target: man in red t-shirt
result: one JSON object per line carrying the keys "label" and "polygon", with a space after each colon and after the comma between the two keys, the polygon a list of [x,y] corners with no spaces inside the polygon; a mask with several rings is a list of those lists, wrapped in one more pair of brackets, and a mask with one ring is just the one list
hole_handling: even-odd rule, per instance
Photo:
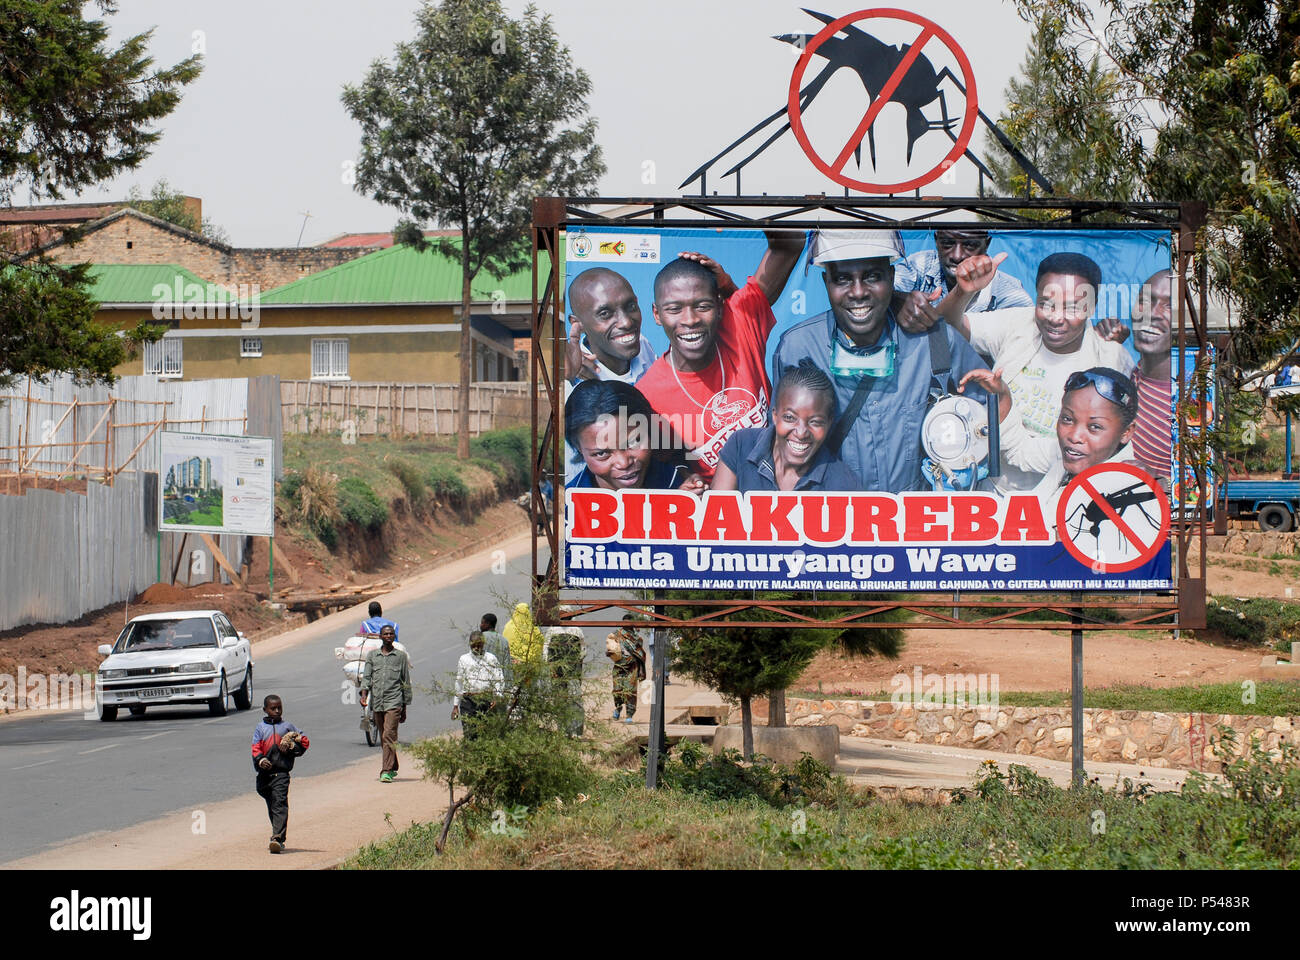
{"label": "man in red t-shirt", "polygon": [[1139,362],[1131,374],[1138,391],[1139,406],[1131,442],[1139,464],[1158,479],[1171,477],[1172,363],[1171,364],[1172,271],[1160,270],[1143,284],[1133,315],[1134,348],[1139,352]]}
{"label": "man in red t-shirt", "polygon": [[716,277],[709,269],[687,258],[669,262],[655,278],[653,313],[669,339],[669,348],[637,382],[637,388],[684,441],[697,472],[705,479],[711,479],[723,445],[735,430],[766,425],[771,386],[765,367],[766,341],[776,323],[771,307],[778,299],[804,248],[803,233],[765,232],[769,246],[752,277],[725,300],[719,294]]}

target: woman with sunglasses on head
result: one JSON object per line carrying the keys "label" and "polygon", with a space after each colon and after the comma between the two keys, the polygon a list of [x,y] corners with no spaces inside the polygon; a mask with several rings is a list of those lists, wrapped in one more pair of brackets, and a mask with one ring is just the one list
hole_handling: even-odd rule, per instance
{"label": "woman with sunglasses on head", "polygon": [[999,371],[975,370],[963,378],[961,387],[970,379],[999,396],[1000,446],[1004,461],[1023,469],[1043,473],[1043,478],[1031,491],[1041,498],[1050,517],[1061,491],[1075,476],[1100,463],[1136,463],[1131,441],[1139,406],[1137,388],[1129,377],[1109,367],[1094,367],[1068,374],[1056,423],[1056,438],[1038,438],[1031,435],[1014,413],[1014,404]]}

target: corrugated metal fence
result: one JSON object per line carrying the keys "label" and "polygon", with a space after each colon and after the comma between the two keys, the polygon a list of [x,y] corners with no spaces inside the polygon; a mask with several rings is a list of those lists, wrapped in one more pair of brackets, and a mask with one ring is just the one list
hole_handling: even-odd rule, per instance
{"label": "corrugated metal fence", "polygon": [[[276,437],[277,476],[281,474],[278,377],[168,383],[141,377],[125,378],[112,388],[76,388],[67,377],[40,386],[23,382],[0,397],[0,494],[9,489],[22,494],[0,496],[0,630],[41,622],[64,622],[129,598],[154,583],[160,563],[156,523],[158,430],[168,428],[211,433],[245,433]],[[163,580],[177,567],[182,535],[168,532],[162,539]],[[217,545],[237,569],[243,564],[247,537],[221,535]],[[85,478],[85,493],[38,489],[58,476]],[[227,579],[208,555],[205,574],[191,578],[196,583]],[[192,537],[188,547],[202,546]]]}

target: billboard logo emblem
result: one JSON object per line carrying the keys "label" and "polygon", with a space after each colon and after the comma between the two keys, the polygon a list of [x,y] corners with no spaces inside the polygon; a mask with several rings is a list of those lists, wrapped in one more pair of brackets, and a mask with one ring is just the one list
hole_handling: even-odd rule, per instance
{"label": "billboard logo emblem", "polygon": [[[1056,519],[1058,536],[1070,555],[1096,573],[1128,572],[1150,562],[1169,539],[1171,519],[1169,502],[1154,479],[1143,470],[1131,464],[1104,463],[1088,468],[1069,482],[1059,499]],[[1127,558],[1113,563],[1115,557]]]}
{"label": "billboard logo emblem", "polygon": [[[967,150],[978,115],[975,80],[968,58],[952,37],[934,22],[907,11],[875,9],[860,11],[832,21],[811,39],[796,65],[790,82],[788,108],[791,129],[805,154],[821,172],[843,186],[877,194],[900,192],[927,184],[941,177]],[[876,183],[849,176],[843,172],[851,155],[860,161],[863,138],[867,140],[873,166],[877,157],[873,125],[883,108],[893,101],[907,110],[907,133],[906,160],[910,163],[915,142],[930,132],[942,131],[954,142],[951,150],[931,169],[920,176],[899,183]],[[804,126],[803,113],[837,69],[845,65],[856,71],[871,101],[851,135],[828,162],[813,145]],[[893,47],[853,25],[858,22],[872,19],[910,22],[921,29],[912,42]],[[957,78],[947,66],[937,71],[923,51],[932,40],[947,48],[960,66],[963,78]],[[959,132],[952,132],[958,118],[949,116],[942,81],[950,80],[965,94],[966,106]],[[805,88],[803,79],[814,55],[826,59],[827,65]],[[932,120],[921,111],[938,101],[942,118]]]}
{"label": "billboard logo emblem", "polygon": [[[885,7],[863,10],[837,18],[804,7],[804,12],[825,26],[817,34],[789,33],[773,36],[798,55],[785,103],[698,167],[678,187],[684,189],[698,182],[702,196],[707,194],[707,175],[716,171],[723,177],[735,176],[738,196],[742,171],[788,133],[792,133],[816,169],[844,187],[872,194],[894,194],[935,182],[957,183],[954,164],[963,157],[971,162],[982,180],[996,178],[969,146],[977,122],[982,121],[1025,174],[1048,195],[1053,193],[1052,184],[997,125],[978,108],[975,78],[969,59],[950,34],[933,22],[908,11]],[[943,133],[952,143],[952,149],[924,174],[896,183],[874,182],[844,173],[850,155],[861,165],[862,141],[866,139],[872,166],[877,163],[875,123],[880,112],[891,103],[906,110],[906,158],[910,173],[914,145],[930,133]],[[818,153],[805,129],[804,114],[820,94],[844,71],[855,74],[867,99],[860,109],[864,111],[848,141],[822,143],[826,153]],[[955,95],[965,104],[960,113],[952,112],[947,97]],[[904,37],[903,42],[893,43],[879,39],[880,34]],[[858,25],[873,20],[878,23],[870,34]],[[932,60],[941,56],[950,62],[937,68]],[[818,69],[805,81],[816,56]],[[835,113],[843,113],[844,105],[837,103]]]}
{"label": "billboard logo emblem", "polygon": [[626,244],[621,241],[608,241],[600,243],[600,253],[606,255],[623,256],[626,250]]}
{"label": "billboard logo emblem", "polygon": [[589,236],[583,235],[576,235],[571,240],[571,250],[574,257],[578,259],[584,259],[590,256],[592,249],[592,242]]}
{"label": "billboard logo emblem", "polygon": [[751,392],[742,388],[732,388],[717,392],[711,399],[706,408],[709,432],[716,433],[725,429],[758,405],[758,401]]}

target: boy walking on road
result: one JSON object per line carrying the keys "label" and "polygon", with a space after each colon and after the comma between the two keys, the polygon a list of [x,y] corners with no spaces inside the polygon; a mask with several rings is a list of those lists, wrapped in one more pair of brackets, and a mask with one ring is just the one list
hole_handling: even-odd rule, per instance
{"label": "boy walking on road", "polygon": [[406,720],[406,708],[413,698],[408,655],[403,651],[395,648],[396,630],[392,625],[384,625],[380,631],[381,647],[368,653],[360,687],[360,699],[363,707],[371,697],[371,705],[376,724],[381,729],[382,755],[381,782],[389,783],[393,781],[398,768],[396,745],[399,724]]}
{"label": "boy walking on road", "polygon": [[282,720],[283,704],[279,696],[269,695],[264,700],[264,719],[255,727],[251,750],[253,763],[257,774],[256,791],[265,800],[272,829],[268,850],[272,853],[280,853],[285,847],[287,832],[289,782],[295,759],[305,753],[309,746],[309,738],[292,724]]}

